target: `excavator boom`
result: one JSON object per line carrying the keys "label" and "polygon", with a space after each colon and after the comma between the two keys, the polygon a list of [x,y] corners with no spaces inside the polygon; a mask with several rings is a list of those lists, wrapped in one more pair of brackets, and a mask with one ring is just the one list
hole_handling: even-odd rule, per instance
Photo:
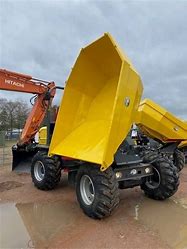
{"label": "excavator boom", "polygon": [[30,76],[14,72],[9,71],[4,69],[0,69],[0,90],[14,91],[19,92],[36,94],[35,103],[34,101],[33,107],[27,119],[20,138],[18,142],[18,146],[24,146],[30,143],[34,137],[38,130],[44,118],[49,105],[51,102],[55,94],[55,83],[36,79]]}
{"label": "excavator boom", "polygon": [[[22,171],[23,167],[27,171],[26,161],[28,161],[29,156],[32,156],[33,152],[33,146],[34,138],[36,134],[39,130],[39,128],[53,99],[56,92],[56,88],[55,83],[37,79],[30,76],[14,72],[9,71],[4,69],[0,69],[0,90],[12,91],[26,93],[30,93],[36,95],[33,97],[34,101],[33,106],[31,111],[27,119],[19,140],[16,146],[13,146],[12,150],[13,154],[13,160],[12,169],[19,168],[19,171]],[[24,167],[19,165],[24,164]]]}
{"label": "excavator boom", "polygon": [[45,83],[51,83],[46,81],[36,79],[31,77],[31,76],[14,72],[9,71],[4,69],[0,69],[0,90],[5,90],[12,91],[29,93],[36,94],[41,94],[46,91],[46,87]]}

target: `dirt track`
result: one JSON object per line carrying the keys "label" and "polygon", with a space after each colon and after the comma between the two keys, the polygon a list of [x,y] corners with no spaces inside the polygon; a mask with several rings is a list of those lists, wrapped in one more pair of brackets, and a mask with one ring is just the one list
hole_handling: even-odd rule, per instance
{"label": "dirt track", "polygon": [[119,207],[112,216],[101,221],[92,220],[84,215],[80,209],[77,202],[74,189],[68,185],[66,176],[63,177],[59,187],[55,190],[48,192],[39,191],[34,187],[29,174],[16,174],[2,167],[0,170],[0,202],[1,222],[4,228],[1,232],[0,247],[14,248],[18,247],[27,248],[33,247],[42,248],[129,248],[160,248],[187,248],[187,166],[183,171],[181,175],[181,184],[178,192],[171,199],[164,202],[159,202],[147,199],[139,188],[124,190],[120,192],[121,201]]}

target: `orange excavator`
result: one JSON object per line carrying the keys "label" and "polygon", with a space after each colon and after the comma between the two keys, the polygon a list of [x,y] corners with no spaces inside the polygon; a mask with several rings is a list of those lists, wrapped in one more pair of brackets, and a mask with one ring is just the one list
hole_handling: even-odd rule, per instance
{"label": "orange excavator", "polygon": [[49,108],[54,97],[56,92],[56,88],[63,89],[63,87],[57,87],[54,82],[50,82],[34,78],[31,76],[14,72],[9,71],[4,69],[0,69],[0,90],[4,90],[11,91],[34,94],[33,98],[34,102],[32,109],[27,119],[19,140],[16,145],[12,146],[13,156],[13,163],[12,169],[14,170],[19,161],[21,161],[30,154],[31,157],[34,152],[35,148],[35,138],[34,140],[36,134],[39,130],[41,124]]}

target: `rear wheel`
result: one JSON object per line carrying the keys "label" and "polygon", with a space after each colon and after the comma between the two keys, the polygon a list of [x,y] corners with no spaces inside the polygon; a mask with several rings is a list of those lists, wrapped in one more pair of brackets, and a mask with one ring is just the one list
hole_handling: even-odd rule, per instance
{"label": "rear wheel", "polygon": [[61,166],[59,162],[54,162],[56,161],[52,158],[47,156],[46,153],[40,152],[38,152],[34,157],[32,161],[31,170],[31,174],[32,180],[34,184],[38,189],[45,190],[51,190],[55,188],[58,184],[60,180],[61,174]]}
{"label": "rear wheel", "polygon": [[141,188],[144,192],[147,197],[158,200],[163,200],[168,198],[172,196],[177,191],[179,184],[179,177],[177,168],[176,168],[172,162],[170,162],[167,158],[161,157],[156,160],[152,163],[154,175],[146,179],[146,180],[141,186]]}
{"label": "rear wheel", "polygon": [[174,163],[174,164],[177,168],[179,172],[184,168],[185,164],[185,156],[183,152],[177,149],[176,149],[173,155]]}
{"label": "rear wheel", "polygon": [[114,209],[118,206],[119,202],[119,194],[118,183],[116,179],[115,174],[111,168],[108,168],[105,172],[101,172],[98,166],[94,165],[88,165],[86,166],[82,166],[78,171],[76,179],[76,187],[77,199],[79,203],[85,214],[92,218],[99,219],[103,218],[110,215]]}

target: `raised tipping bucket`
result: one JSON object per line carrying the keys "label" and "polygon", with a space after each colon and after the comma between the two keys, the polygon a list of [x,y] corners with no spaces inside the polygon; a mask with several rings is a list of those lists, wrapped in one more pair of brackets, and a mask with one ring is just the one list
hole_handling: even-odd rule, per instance
{"label": "raised tipping bucket", "polygon": [[132,124],[136,110],[139,104],[142,91],[142,84],[139,76],[126,56],[121,51],[109,33],[82,49],[71,72],[66,85],[64,94],[58,114],[52,139],[49,150],[49,155],[60,155],[101,165],[101,170],[104,170],[112,164],[114,155],[117,149],[128,133]]}

